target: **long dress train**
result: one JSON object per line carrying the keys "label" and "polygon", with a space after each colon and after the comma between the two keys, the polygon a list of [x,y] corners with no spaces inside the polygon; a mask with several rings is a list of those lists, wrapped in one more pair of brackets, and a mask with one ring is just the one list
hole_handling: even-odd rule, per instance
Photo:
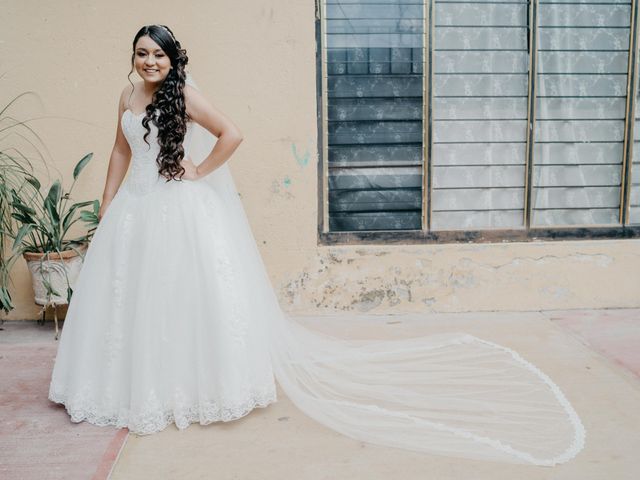
{"label": "long dress train", "polygon": [[[353,438],[378,444],[435,454],[487,460],[551,466],[571,459],[584,447],[585,433],[581,420],[559,387],[546,375],[511,349],[459,332],[396,340],[349,340],[328,336],[301,326],[284,315],[271,284],[226,163],[200,181],[166,181],[159,176],[155,160],[159,151],[156,126],[150,121],[149,145],[144,140],[143,114],[125,110],[120,122],[132,151],[130,171],[103,218],[86,253],[60,337],[49,393],[50,400],[64,404],[72,421],[126,427],[137,435],[158,432],[173,422],[182,429],[194,422],[230,421],[276,401],[275,379],[298,408],[323,424]],[[198,165],[215,145],[215,137],[199,125],[190,122],[184,142],[185,151]]]}

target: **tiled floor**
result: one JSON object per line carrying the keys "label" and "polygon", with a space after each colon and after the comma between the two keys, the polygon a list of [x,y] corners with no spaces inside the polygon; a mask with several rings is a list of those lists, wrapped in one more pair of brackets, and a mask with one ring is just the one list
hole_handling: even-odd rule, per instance
{"label": "tiled floor", "polygon": [[[44,362],[39,374],[19,385],[26,390],[21,398],[9,396],[1,388],[0,473],[0,478],[104,478],[119,453],[110,475],[112,479],[311,479],[484,479],[640,479],[640,460],[636,457],[640,444],[640,310],[636,309],[528,312],[507,312],[382,316],[350,316],[345,314],[316,317],[294,317],[298,321],[321,330],[344,336],[393,338],[461,330],[512,348],[537,365],[560,386],[580,415],[587,430],[586,448],[571,462],[551,468],[502,464],[433,456],[358,442],[326,428],[303,414],[279,390],[279,401],[233,422],[203,426],[196,424],[181,432],[173,425],[158,434],[146,436],[129,435],[121,451],[122,439],[113,428],[70,423],[64,411],[55,411],[54,418],[44,421],[54,408],[43,402],[55,344],[52,323],[42,327],[33,322],[6,322],[0,334],[0,356],[3,362],[4,382],[15,380],[22,370],[34,368],[30,362]],[[33,459],[31,471],[28,467],[21,459]],[[78,474],[77,465],[86,465]],[[102,444],[95,439],[103,434]],[[84,447],[74,446],[79,439]]]}
{"label": "tiled floor", "polygon": [[49,401],[47,397],[51,370],[57,346],[48,327],[39,328],[34,321],[17,324],[6,322],[0,336],[0,476],[3,480],[90,479],[100,480],[107,477],[126,438],[128,430],[105,429],[86,423],[71,423],[64,407]]}

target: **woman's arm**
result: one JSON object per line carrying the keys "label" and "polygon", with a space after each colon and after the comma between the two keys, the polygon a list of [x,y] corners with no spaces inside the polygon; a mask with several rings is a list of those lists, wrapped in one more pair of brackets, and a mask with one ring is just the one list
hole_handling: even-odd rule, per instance
{"label": "woman's arm", "polygon": [[[123,91],[120,97],[119,103],[117,125],[116,136],[109,163],[102,200],[102,204],[105,209],[114,197],[118,190],[126,174],[131,158],[131,149],[122,131],[121,124],[121,118],[124,112],[125,108],[124,98],[132,88],[128,85]],[[105,212],[101,206],[101,215]]]}
{"label": "woman's arm", "polygon": [[185,104],[188,115],[196,122],[200,125],[205,128],[218,138],[217,142],[211,152],[203,162],[199,164],[195,170],[198,178],[204,177],[222,165],[234,152],[242,141],[243,137],[241,132],[237,126],[227,117],[212,105],[204,95],[198,90],[188,85],[184,86]]}

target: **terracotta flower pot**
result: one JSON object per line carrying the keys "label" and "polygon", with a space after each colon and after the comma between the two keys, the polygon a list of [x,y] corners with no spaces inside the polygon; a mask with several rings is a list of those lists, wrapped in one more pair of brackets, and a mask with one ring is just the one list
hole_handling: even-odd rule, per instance
{"label": "terracotta flower pot", "polygon": [[[43,314],[48,306],[67,305],[67,284],[72,288],[81,269],[84,255],[88,246],[84,244],[76,249],[83,255],[73,250],[66,250],[59,253],[55,252],[44,253],[24,252],[23,256],[31,273],[33,289],[35,296],[35,303],[43,306]],[[49,282],[53,290],[59,294],[48,294],[44,284],[45,280]],[[58,337],[57,310],[55,316],[56,340]]]}

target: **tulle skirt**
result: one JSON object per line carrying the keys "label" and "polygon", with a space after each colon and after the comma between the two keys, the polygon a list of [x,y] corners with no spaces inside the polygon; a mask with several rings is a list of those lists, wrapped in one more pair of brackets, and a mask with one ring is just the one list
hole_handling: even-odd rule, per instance
{"label": "tulle skirt", "polygon": [[153,189],[141,194],[125,182],[112,201],[94,234],[76,282],[61,334],[50,386],[49,399],[65,405],[72,421],[124,427],[137,434],[157,433],[173,422],[181,429],[194,422],[228,421],[244,416],[256,407],[264,407],[277,400],[275,383],[265,332],[264,311],[259,303],[252,302],[252,267],[241,240],[234,238],[231,218],[219,193],[205,182],[184,180],[165,182],[160,179]]}

